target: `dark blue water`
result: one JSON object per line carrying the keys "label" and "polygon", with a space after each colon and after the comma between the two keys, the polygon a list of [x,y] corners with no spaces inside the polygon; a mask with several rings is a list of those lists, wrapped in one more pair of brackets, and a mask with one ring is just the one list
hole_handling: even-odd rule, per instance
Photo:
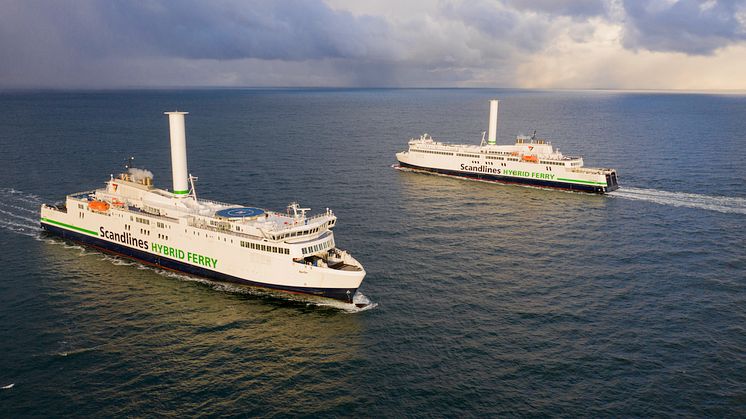
{"label": "dark blue water", "polygon": [[[154,416],[158,415],[335,416],[746,416],[746,96],[729,95],[488,90],[217,90],[128,92],[4,92],[0,96],[0,386],[15,386],[0,390],[0,416]],[[157,185],[171,187],[166,110],[186,110],[190,171],[197,176],[201,197],[278,209],[295,200],[320,211],[329,206],[337,213],[336,243],[356,255],[369,272],[360,291],[378,306],[365,311],[348,310],[171,275],[39,235],[36,224],[39,203],[61,200],[65,194],[103,185],[130,155],[155,174]],[[488,98],[501,98],[499,142],[510,143],[515,134],[537,130],[567,154],[582,154],[588,166],[616,167],[623,188],[609,197],[471,182],[393,170],[394,153],[404,148],[408,139],[426,132],[441,140],[478,143],[487,121]]]}

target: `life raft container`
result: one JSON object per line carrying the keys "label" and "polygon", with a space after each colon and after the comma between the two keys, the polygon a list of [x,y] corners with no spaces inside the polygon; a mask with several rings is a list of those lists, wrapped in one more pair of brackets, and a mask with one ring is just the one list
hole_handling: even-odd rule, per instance
{"label": "life raft container", "polygon": [[94,211],[105,212],[109,210],[109,204],[105,202],[101,201],[90,201],[88,204],[89,209]]}

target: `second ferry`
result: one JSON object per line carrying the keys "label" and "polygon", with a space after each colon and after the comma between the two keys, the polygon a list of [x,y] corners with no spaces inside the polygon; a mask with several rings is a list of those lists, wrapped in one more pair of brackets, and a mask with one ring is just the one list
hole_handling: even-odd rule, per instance
{"label": "second ferry", "polygon": [[498,106],[498,100],[491,100],[489,125],[486,140],[483,135],[481,145],[453,144],[438,142],[427,134],[411,139],[408,144],[408,150],[395,154],[399,164],[398,168],[501,183],[521,184],[542,187],[603,194],[618,189],[617,173],[614,169],[584,167],[583,158],[564,155],[554,148],[549,141],[531,136],[518,136],[514,145],[496,145]]}
{"label": "second ferry", "polygon": [[41,206],[41,228],[61,237],[168,269],[218,280],[291,292],[315,295],[351,303],[366,273],[361,264],[347,252],[336,247],[333,231],[338,219],[330,209],[312,217],[307,215],[308,208],[302,208],[296,203],[290,204],[285,213],[198,198],[194,186],[195,177],[188,174],[187,167],[184,112],[166,112],[169,118],[173,183],[172,191],[154,188],[152,172],[127,165],[125,173],[110,178],[102,188],[70,194],[63,204]]}

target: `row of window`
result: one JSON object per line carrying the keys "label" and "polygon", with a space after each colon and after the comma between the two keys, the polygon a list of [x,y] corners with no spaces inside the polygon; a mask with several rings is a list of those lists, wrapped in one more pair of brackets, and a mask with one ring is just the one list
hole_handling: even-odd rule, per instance
{"label": "row of window", "polygon": [[543,161],[539,161],[543,164],[553,165],[560,166],[564,166],[564,163],[560,162],[547,161],[541,160]]}
{"label": "row of window", "polygon": [[150,224],[150,220],[145,218],[139,217],[135,217],[135,221],[140,223],[149,225]]}
{"label": "row of window", "polygon": [[480,155],[468,154],[461,153],[457,153],[456,155],[461,157],[476,158],[480,158]]}
{"label": "row of window", "polygon": [[486,156],[487,159],[500,160],[504,160],[504,158],[502,157],[490,156]]}
{"label": "row of window", "polygon": [[271,246],[257,243],[242,241],[240,243],[241,247],[249,248],[255,250],[265,251],[275,253],[285,254],[289,254],[290,252],[288,248],[284,248],[275,246]]}
{"label": "row of window", "polygon": [[306,247],[302,249],[302,253],[305,255],[306,254],[310,254],[323,250],[333,247],[333,243],[331,239],[327,241],[313,246]]}
{"label": "row of window", "polygon": [[510,161],[519,161],[519,159],[518,158],[508,157],[507,160]]}
{"label": "row of window", "polygon": [[453,156],[453,153],[447,152],[435,151],[429,150],[425,150],[413,149],[412,151],[423,153],[436,154]]}
{"label": "row of window", "polygon": [[316,228],[305,230],[286,233],[283,234],[276,237],[272,236],[277,240],[280,240],[289,237],[294,237],[301,236],[309,234],[313,234],[318,232],[320,231],[320,227],[316,227]]}

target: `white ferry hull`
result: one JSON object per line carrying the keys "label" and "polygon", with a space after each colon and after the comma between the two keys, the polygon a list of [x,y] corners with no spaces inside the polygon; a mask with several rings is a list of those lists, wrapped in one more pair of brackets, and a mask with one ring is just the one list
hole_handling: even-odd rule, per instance
{"label": "white ferry hull", "polygon": [[[272,255],[250,255],[248,249],[225,244],[221,246],[205,245],[203,241],[187,240],[168,240],[185,255],[200,255],[200,260],[195,256],[182,258],[165,256],[153,251],[153,245],[157,240],[135,234],[128,234],[127,241],[135,245],[105,238],[100,233],[101,229],[112,231],[124,231],[117,226],[116,218],[92,212],[87,212],[84,220],[66,216],[75,211],[65,213],[56,211],[47,207],[42,207],[41,227],[49,233],[110,253],[127,257],[151,265],[166,269],[216,280],[295,293],[313,295],[352,303],[352,299],[365,275],[365,271],[343,271],[293,262],[289,260],[276,261],[268,259]],[[142,248],[139,244],[148,244]]]}
{"label": "white ferry hull", "polygon": [[606,184],[596,184],[596,182],[583,183],[577,182],[567,182],[526,177],[507,176],[496,174],[461,171],[442,168],[419,166],[399,160],[399,167],[425,173],[432,173],[460,178],[492,182],[504,184],[525,185],[542,188],[547,188],[590,193],[602,194],[616,190],[618,186],[610,187]]}

